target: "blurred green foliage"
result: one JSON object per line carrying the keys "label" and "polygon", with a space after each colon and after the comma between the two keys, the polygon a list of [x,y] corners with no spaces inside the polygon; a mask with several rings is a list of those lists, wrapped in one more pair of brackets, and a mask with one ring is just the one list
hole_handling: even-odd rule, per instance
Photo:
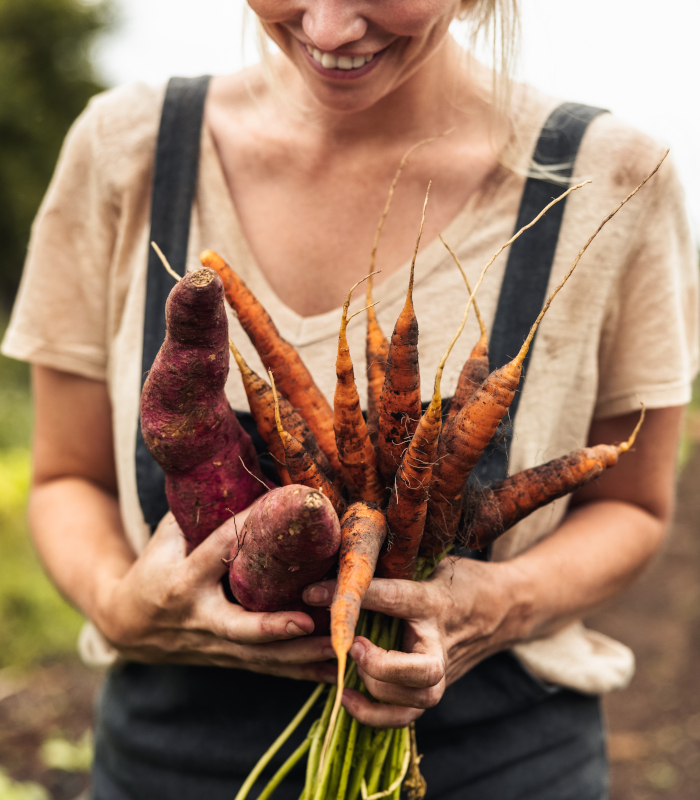
{"label": "blurred green foliage", "polygon": [[[26,517],[26,505],[30,476],[31,401],[27,365],[0,356],[0,668],[12,665],[27,668],[55,657],[74,653],[82,617],[66,604],[45,575],[31,546]],[[0,339],[5,327],[4,320],[0,319]]]}
{"label": "blurred green foliage", "polygon": [[82,110],[91,96],[104,88],[97,77],[91,58],[91,47],[95,37],[107,30],[114,20],[110,0],[83,2],[79,0],[0,0],[0,168],[0,306],[8,308],[14,296],[23,264],[31,224],[51,177],[62,142],[70,125]]}

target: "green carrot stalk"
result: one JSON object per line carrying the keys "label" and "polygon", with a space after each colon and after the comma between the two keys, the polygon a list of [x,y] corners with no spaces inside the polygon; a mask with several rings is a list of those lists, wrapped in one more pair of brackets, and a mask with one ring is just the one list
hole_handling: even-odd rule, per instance
{"label": "green carrot stalk", "polygon": [[351,722],[346,745],[340,780],[336,793],[337,800],[345,800],[350,773],[355,755],[355,748],[358,734],[359,722],[353,718]]}
{"label": "green carrot stalk", "polygon": [[312,788],[317,775],[321,749],[326,730],[335,698],[336,688],[334,685],[330,691],[321,717],[315,730],[307,763],[306,780],[306,793],[309,799],[313,796],[312,792]]}
{"label": "green carrot stalk", "polygon": [[331,740],[329,751],[329,756],[326,760],[322,773],[319,777],[314,795],[314,800],[322,800],[325,796],[330,782],[333,764],[338,755],[339,746],[339,742],[344,721],[348,715],[345,709],[341,707],[333,734]]}
{"label": "green carrot stalk", "polygon": [[369,771],[369,779],[367,782],[367,790],[369,795],[374,794],[378,790],[384,764],[390,746],[392,742],[395,731],[392,729],[384,729],[379,732],[376,744],[373,741],[373,749],[375,753]]}
{"label": "green carrot stalk", "polygon": [[262,757],[251,772],[233,800],[244,800],[257,779],[269,762],[278,751],[297,728],[316,701],[325,687],[325,684],[321,683],[316,688],[312,694],[293,719]]}
{"label": "green carrot stalk", "polygon": [[273,792],[291,770],[301,759],[309,749],[311,745],[312,739],[308,736],[304,741],[292,754],[278,770],[270,781],[258,797],[257,800],[267,800],[271,796]]}
{"label": "green carrot stalk", "polygon": [[347,796],[347,800],[356,800],[360,793],[361,785],[367,765],[371,755],[370,739],[372,735],[372,728],[363,725],[358,739],[356,748],[358,756],[356,766],[353,772],[349,790]]}

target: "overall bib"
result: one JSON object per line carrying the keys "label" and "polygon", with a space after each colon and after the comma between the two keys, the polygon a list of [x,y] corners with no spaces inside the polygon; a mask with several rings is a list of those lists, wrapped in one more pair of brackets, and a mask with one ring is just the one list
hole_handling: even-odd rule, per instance
{"label": "overall bib", "polygon": [[[180,665],[150,665],[130,662],[117,664],[107,676],[98,707],[93,785],[93,800],[232,800],[249,771],[310,695],[314,684],[238,670]],[[542,684],[526,672],[510,652],[490,656],[449,687],[438,706],[425,712],[416,724],[422,772],[428,784],[428,800],[605,800],[607,796],[607,767],[599,698]],[[202,117],[209,77],[171,80],[166,93],[156,151],[151,218],[151,237],[168,253],[175,272],[185,273],[190,216],[197,180]],[[565,206],[561,201],[511,247],[490,341],[491,369],[499,367],[517,352],[544,300]],[[587,125],[603,110],[566,103],[553,112],[541,132],[533,158],[542,165],[568,165],[558,173],[569,178]],[[165,336],[165,301],[174,282],[150,251],[144,324],[143,375],[147,373]],[[136,452],[137,485],[145,519],[153,530],[168,509],[163,474],[146,449],[139,429]],[[508,455],[519,398],[518,392],[505,422],[475,469],[472,480],[488,486],[506,477]],[[563,187],[532,177],[526,181],[515,230],[530,221]],[[256,446],[264,473],[275,479],[274,465],[249,413],[238,414]],[[303,788],[303,767],[291,772],[273,796],[279,800],[297,800]],[[304,723],[261,776],[261,787],[305,736],[308,726]],[[469,557],[488,558],[488,552],[463,554]]]}

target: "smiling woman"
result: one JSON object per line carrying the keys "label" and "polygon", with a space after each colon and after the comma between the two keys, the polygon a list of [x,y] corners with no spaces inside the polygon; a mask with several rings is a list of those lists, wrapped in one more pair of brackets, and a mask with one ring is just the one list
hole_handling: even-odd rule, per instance
{"label": "smiling woman", "polygon": [[[437,236],[442,233],[471,277],[575,175],[594,181],[557,206],[493,267],[479,291],[479,309],[490,335],[490,368],[501,367],[518,351],[548,292],[561,279],[596,226],[659,162],[661,146],[600,109],[571,104],[498,76],[455,42],[448,29],[458,15],[475,31],[498,29],[496,63],[508,63],[514,48],[515,0],[251,0],[262,30],[282,51],[243,73],[120,88],[97,97],[72,128],[35,226],[19,299],[3,347],[6,354],[34,362],[36,425],[31,520],[36,547],[57,585],[91,621],[82,638],[83,655],[112,663],[99,708],[94,775],[95,800],[231,799],[259,757],[311,694],[310,681],[335,681],[334,653],[327,636],[313,635],[315,611],[249,612],[227,600],[220,580],[248,509],[222,525],[188,555],[182,532],[168,511],[161,477],[137,436],[141,385],[165,333],[164,298],[173,283],[147,245],[155,238],[179,274],[198,266],[197,252],[211,248],[226,258],[303,359],[324,403],[334,398],[339,319],[348,288],[367,275],[376,227],[397,166],[406,150],[427,139],[406,164],[377,250],[376,314],[386,332],[403,309],[426,186],[433,181],[410,295],[420,329],[418,351],[424,381],[413,380],[416,401],[430,402],[434,372],[467,302],[462,278]],[[431,799],[600,800],[606,796],[605,748],[597,695],[626,685],[634,662],[626,647],[583,627],[581,617],[633,581],[659,547],[671,512],[678,422],[697,365],[696,260],[674,168],[668,160],[597,238],[543,321],[528,357],[508,428],[473,472],[485,485],[584,445],[627,440],[642,399],[649,411],[633,452],[596,483],[524,520],[486,554],[442,562],[429,581],[377,579],[369,587],[363,607],[403,619],[401,651],[386,651],[359,635],[349,651],[365,690],[343,692],[344,707],[363,724],[397,728],[415,722]],[[442,393],[449,397],[480,329],[471,319],[442,375]],[[238,318],[231,316],[228,331],[241,357],[258,374],[263,367]],[[245,390],[232,370],[224,391],[245,425],[249,423]],[[323,582],[305,589],[305,606],[327,607],[333,586]],[[305,776],[295,769],[275,796],[299,797]],[[351,354],[365,347],[359,318],[344,330]],[[279,752],[264,771],[268,778],[287,755]],[[363,397],[367,378],[358,369],[357,387]],[[309,747],[292,736],[287,747]],[[360,782],[346,796],[358,800]],[[543,178],[558,166],[555,183]]]}

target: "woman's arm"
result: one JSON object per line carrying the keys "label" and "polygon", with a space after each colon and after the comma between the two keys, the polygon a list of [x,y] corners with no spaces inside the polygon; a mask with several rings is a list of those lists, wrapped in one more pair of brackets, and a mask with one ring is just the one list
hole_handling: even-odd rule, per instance
{"label": "woman's arm", "polygon": [[63,594],[89,618],[124,656],[139,661],[213,664],[312,680],[324,680],[334,672],[332,666],[321,661],[333,655],[326,637],[295,638],[314,629],[310,616],[299,612],[251,613],[227,601],[220,582],[227,569],[220,559],[228,557],[236,533],[232,523],[222,526],[188,557],[182,533],[170,514],[163,520],[143,553],[137,558],[125,538],[118,506],[112,435],[111,408],[105,384],[43,367],[33,368],[35,408],[34,471],[29,512],[35,546],[50,575]]}
{"label": "woman's arm", "polygon": [[[350,652],[371,695],[389,705],[373,704],[357,692],[346,690],[345,706],[362,721],[376,725],[403,726],[440,701],[446,687],[486,657],[524,641],[544,636],[582,617],[626,587],[642,571],[662,543],[672,515],[676,458],[682,408],[650,410],[634,450],[620,459],[616,467],[578,493],[570,511],[557,533],[510,561],[489,563],[463,559],[443,562],[429,582],[374,580],[363,606],[406,619],[405,653],[387,652],[358,637]],[[593,423],[588,441],[592,444],[625,440],[639,415],[635,414]],[[329,585],[319,584],[306,590],[307,602],[327,604]]]}

